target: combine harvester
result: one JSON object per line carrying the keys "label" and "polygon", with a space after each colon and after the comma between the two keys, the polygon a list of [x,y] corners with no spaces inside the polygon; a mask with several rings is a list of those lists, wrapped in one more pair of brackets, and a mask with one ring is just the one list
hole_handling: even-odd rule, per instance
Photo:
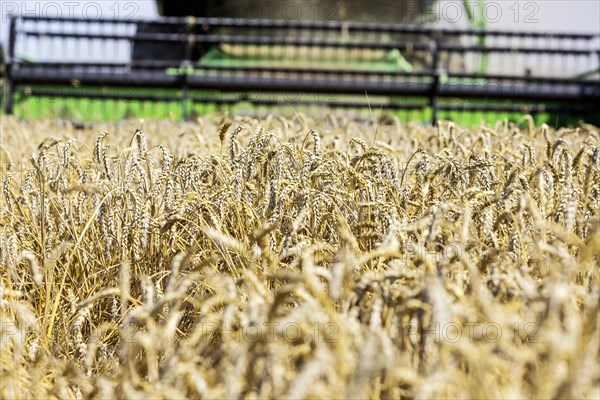
{"label": "combine harvester", "polygon": [[[331,21],[323,14],[328,10],[298,9],[294,13],[305,18],[277,19],[273,13],[250,19],[238,18],[250,12],[224,3],[208,1],[190,5],[182,2],[158,2],[163,16],[155,20],[113,19],[58,19],[46,17],[18,16],[11,17],[9,41],[4,64],[4,112],[30,118],[49,116],[88,121],[150,116],[182,119],[230,108],[236,112],[270,110],[282,112],[303,109],[313,112],[342,108],[383,110],[407,119],[436,123],[437,119],[451,119],[470,124],[507,118],[516,120],[526,113],[552,125],[576,123],[580,118],[596,124],[600,121],[596,105],[600,100],[600,34],[514,32],[485,29],[481,19],[474,18],[476,27],[463,29],[442,27],[422,22],[427,2],[413,2],[413,7],[380,7],[369,2],[374,12],[357,8],[357,2],[332,2],[338,12],[348,7],[346,18],[360,21]],[[203,17],[184,17],[192,13]]]}

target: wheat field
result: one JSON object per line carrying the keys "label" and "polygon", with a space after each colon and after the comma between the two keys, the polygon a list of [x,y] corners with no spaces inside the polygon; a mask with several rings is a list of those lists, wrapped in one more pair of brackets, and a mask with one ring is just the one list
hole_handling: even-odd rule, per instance
{"label": "wheat field", "polygon": [[521,125],[500,121],[494,126],[465,129],[448,121],[435,128],[391,119],[372,122],[333,116],[314,118],[300,114],[290,119],[272,115],[262,118],[215,116],[184,123],[134,120],[79,129],[59,121],[22,121],[4,116],[1,123],[2,191],[0,203],[0,398],[92,398],[295,399],[308,398],[598,398],[600,394],[599,258],[600,250],[600,129],[584,124],[575,129],[554,129],[525,117]]}

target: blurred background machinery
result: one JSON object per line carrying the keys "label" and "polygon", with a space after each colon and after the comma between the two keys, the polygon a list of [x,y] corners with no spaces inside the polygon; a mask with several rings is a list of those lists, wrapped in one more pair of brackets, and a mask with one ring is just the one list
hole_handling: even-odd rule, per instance
{"label": "blurred background machinery", "polygon": [[435,123],[440,118],[469,123],[506,118],[517,120],[526,112],[553,124],[583,119],[593,122],[599,119],[595,105],[600,99],[600,34],[529,32],[486,29],[484,16],[469,15],[472,27],[458,28],[434,23],[433,2],[423,1],[396,2],[383,0],[363,1],[298,2],[261,0],[253,2],[227,1],[177,2],[157,1],[161,17],[154,20],[61,18],[37,16],[16,16],[11,19],[5,66],[3,111],[27,117],[48,116],[87,120],[141,116],[187,118],[228,108],[237,112],[286,111],[308,108],[314,112],[329,112],[336,109],[377,109],[409,119]]}

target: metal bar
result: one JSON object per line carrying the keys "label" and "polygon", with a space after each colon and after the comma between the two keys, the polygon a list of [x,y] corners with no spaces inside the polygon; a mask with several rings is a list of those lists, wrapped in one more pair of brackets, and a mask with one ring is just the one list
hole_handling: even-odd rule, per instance
{"label": "metal bar", "polygon": [[185,121],[188,118],[187,105],[189,98],[189,86],[188,77],[189,69],[192,64],[191,58],[192,52],[193,47],[195,43],[195,38],[192,33],[192,29],[194,25],[194,19],[191,17],[189,17],[185,28],[186,30],[186,41],[184,59],[183,64],[182,85],[182,92],[183,94],[181,103],[182,111],[182,116]]}
{"label": "metal bar", "polygon": [[[195,23],[199,26],[205,25],[209,27],[245,27],[270,29],[275,28],[297,28],[309,30],[329,30],[338,31],[346,28],[349,33],[357,31],[364,32],[400,33],[419,34],[430,34],[438,31],[441,35],[498,36],[539,38],[568,39],[585,39],[589,40],[600,37],[600,34],[576,33],[535,32],[469,29],[434,28],[417,25],[386,24],[331,21],[299,21],[277,20],[253,20],[234,18],[211,18],[195,17]],[[91,23],[140,24],[167,25],[186,25],[188,17],[162,17],[154,20],[136,19],[130,19],[98,18],[91,21],[85,18],[56,18],[45,16],[36,16],[24,15],[21,19],[31,21],[57,21]]]}
{"label": "metal bar", "polygon": [[440,79],[439,58],[438,45],[437,38],[431,43],[432,65],[433,77],[433,81],[430,98],[430,105],[432,109],[432,125],[437,127],[438,111],[438,98],[440,91]]}
{"label": "metal bar", "polygon": [[[406,96],[419,96],[430,97],[435,84],[428,82],[383,81],[330,78],[314,78],[310,79],[294,78],[217,76],[206,76],[188,75],[189,89],[212,89],[225,91],[288,92],[336,93],[343,94],[364,94],[365,90],[371,95]],[[600,86],[572,85],[561,87],[552,84],[520,85],[497,83],[482,84],[474,83],[439,83],[438,97],[505,99],[509,98],[547,101],[552,100],[579,101],[600,101]],[[162,73],[147,74],[127,73],[120,74],[108,73],[74,73],[70,71],[54,71],[52,75],[35,73],[25,70],[14,70],[13,79],[15,83],[63,84],[69,85],[76,80],[79,85],[102,86],[161,87],[181,88],[181,79],[179,75],[169,75]]]}
{"label": "metal bar", "polygon": [[566,86],[562,87],[550,84],[526,85],[494,84],[490,83],[485,85],[464,83],[458,84],[452,84],[444,83],[440,85],[440,97],[449,97],[465,99],[474,99],[472,98],[489,99],[535,100],[542,101],[574,101],[589,102],[600,101],[600,86],[574,85]]}
{"label": "metal bar", "polygon": [[[245,72],[294,74],[321,75],[344,75],[406,77],[433,78],[434,71],[429,70],[408,72],[402,71],[369,71],[363,70],[337,69],[301,67],[238,66],[216,66],[197,64],[191,64],[195,72],[213,71],[221,71],[235,73]],[[136,68],[143,69],[165,69],[182,67],[182,62],[164,61],[136,61],[129,63],[93,63],[45,62],[36,63],[14,62],[21,69],[36,69],[65,67],[70,68],[80,67],[84,68],[112,68],[124,71],[129,71]],[[600,85],[600,80],[596,79],[566,78],[537,76],[515,75],[483,74],[479,73],[447,73],[443,76],[448,79],[455,78],[478,79],[490,81],[498,80],[511,81],[517,81],[524,84],[533,83],[576,84],[595,85]]]}
{"label": "metal bar", "polygon": [[72,68],[78,67],[87,68],[104,68],[125,69],[129,70],[133,68],[148,69],[158,69],[177,68],[182,66],[182,62],[151,60],[138,60],[128,63],[98,62],[36,62],[16,61],[15,64],[18,64],[20,68],[61,68],[59,67]]}
{"label": "metal bar", "polygon": [[516,53],[539,54],[554,54],[577,55],[588,55],[593,54],[597,51],[593,49],[586,50],[576,49],[547,48],[539,47],[523,47],[501,46],[481,46],[477,45],[471,46],[463,46],[447,44],[440,44],[440,51],[464,53],[464,52],[489,53]]}
{"label": "metal bar", "polygon": [[61,38],[88,39],[111,40],[145,41],[154,42],[184,42],[186,38],[184,34],[156,33],[139,33],[135,35],[119,34],[99,34],[91,33],[69,32],[49,32],[24,29],[19,31],[21,33],[27,36],[33,37],[46,38],[50,37]]}
{"label": "metal bar", "polygon": [[60,84],[70,86],[84,86],[88,85],[92,86],[143,87],[179,88],[181,81],[179,75],[170,75],[158,73],[148,74],[138,74],[133,72],[120,74],[108,73],[75,73],[72,71],[54,71],[50,76],[43,71],[30,71],[26,69],[21,69],[13,71],[13,76],[16,83],[47,84]]}
{"label": "metal bar", "polygon": [[[402,94],[410,96],[426,96],[432,84],[425,82],[392,82],[372,81],[368,82],[351,80],[333,79],[265,78],[251,78],[224,76],[201,76],[189,75],[189,88],[202,89],[213,89],[227,91],[237,91],[241,90],[263,92],[269,91],[278,92],[284,92],[303,91],[317,93],[363,94],[366,89],[370,95],[395,95]],[[97,73],[75,74],[70,71],[56,71],[51,75],[35,73],[25,70],[17,70],[15,74],[15,81],[19,83],[59,84],[71,85],[75,80],[79,86],[112,86],[181,88],[181,80],[179,75],[155,74],[138,74],[134,72],[121,74],[105,73]]]}
{"label": "metal bar", "polygon": [[14,110],[14,95],[16,88],[15,80],[13,78],[13,67],[15,50],[16,40],[16,26],[17,16],[11,14],[10,18],[9,29],[9,38],[8,51],[6,63],[6,74],[8,86],[5,108],[5,113],[8,115],[12,115]]}
{"label": "metal bar", "polygon": [[[285,46],[298,46],[344,48],[394,50],[392,49],[428,51],[428,44],[424,43],[396,42],[387,42],[340,41],[325,39],[294,37],[242,36],[228,35],[194,35],[197,43],[219,44],[256,45],[274,46],[278,45]],[[112,40],[144,41],[151,42],[184,42],[188,37],[184,34],[150,33],[141,33],[134,36],[119,34],[112,35],[68,32],[47,32],[28,30],[20,30],[24,35],[34,37],[47,37],[85,39]],[[464,53],[466,52],[487,53],[497,52],[502,53],[564,54],[569,55],[590,55],[596,53],[597,49],[569,49],[534,47],[490,46],[480,46],[476,45],[464,46],[445,44],[439,44],[439,51]]]}
{"label": "metal bar", "polygon": [[[293,67],[246,66],[233,66],[209,65],[193,63],[189,66],[193,67],[195,72],[215,71],[237,73],[243,72],[268,73],[308,74],[331,75],[356,75],[389,76],[422,77],[431,77],[432,71],[415,71],[411,72],[399,71],[383,71],[331,68]],[[47,62],[34,63],[18,62],[20,68],[28,68],[32,69],[41,68],[58,68],[62,67],[71,68],[79,67],[84,68],[111,68],[125,70],[129,70],[137,68],[142,69],[156,69],[160,70],[172,68],[179,68],[183,66],[182,62],[165,61],[147,61],[134,61],[130,63],[81,63]],[[523,79],[523,77],[519,76],[515,79]]]}
{"label": "metal bar", "polygon": [[195,96],[191,98],[194,103],[204,103],[227,104],[232,105],[241,102],[248,102],[254,105],[272,106],[287,105],[330,107],[333,108],[363,108],[369,105],[373,108],[415,110],[419,110],[424,109],[428,105],[419,103],[380,103],[376,104],[364,102],[338,101],[320,101],[284,100],[280,101],[276,100],[266,100],[249,98],[231,99],[224,99],[220,98]]}
{"label": "metal bar", "polygon": [[484,79],[490,81],[498,80],[509,81],[517,81],[525,84],[532,83],[543,83],[566,84],[599,85],[600,85],[600,80],[585,79],[577,78],[564,78],[558,77],[538,76],[516,75],[485,74],[477,73],[449,73],[445,75],[446,78],[473,79]]}
{"label": "metal bar", "polygon": [[438,106],[441,111],[472,111],[505,112],[518,112],[523,113],[538,112],[561,113],[586,114],[597,113],[597,110],[593,106],[583,107],[549,106],[545,104],[443,104],[443,103]]}

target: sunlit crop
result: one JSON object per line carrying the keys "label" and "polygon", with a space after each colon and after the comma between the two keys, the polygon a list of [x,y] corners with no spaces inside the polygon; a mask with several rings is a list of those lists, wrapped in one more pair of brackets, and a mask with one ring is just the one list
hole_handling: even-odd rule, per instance
{"label": "sunlit crop", "polygon": [[527,116],[521,126],[501,121],[496,125],[466,130],[448,121],[435,128],[393,120],[374,122],[332,117],[317,120],[300,114],[292,120],[270,115],[264,119],[212,117],[189,123],[129,121],[77,130],[57,121],[24,122],[4,116],[1,123],[2,191],[0,206],[0,397],[5,398],[534,398],[597,398],[600,391],[599,260],[600,248],[600,129],[583,124],[578,129],[537,128]]}

